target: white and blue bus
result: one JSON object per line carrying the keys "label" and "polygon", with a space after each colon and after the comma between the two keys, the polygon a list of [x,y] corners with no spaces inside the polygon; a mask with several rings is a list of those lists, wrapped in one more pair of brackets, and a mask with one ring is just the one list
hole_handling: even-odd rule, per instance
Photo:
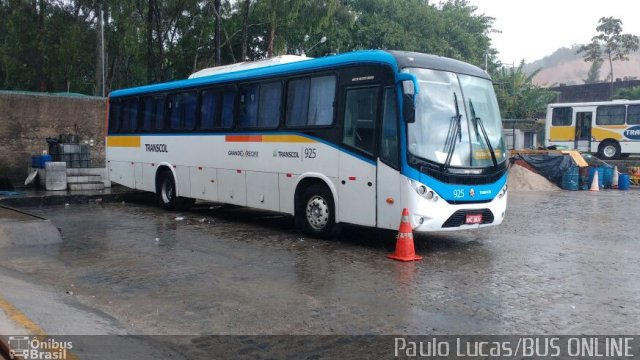
{"label": "white and blue bus", "polygon": [[130,188],[154,192],[163,206],[173,210],[188,207],[197,199],[238,205],[295,215],[297,223],[310,234],[321,237],[328,236],[344,223],[389,229],[398,229],[403,208],[409,208],[411,225],[416,232],[469,229],[500,224],[506,214],[508,164],[499,109],[490,77],[480,68],[452,59],[419,53],[395,51],[361,51],[320,58],[233,66],[193,74],[190,79],[114,91],[110,94],[108,108],[107,161],[111,180]]}

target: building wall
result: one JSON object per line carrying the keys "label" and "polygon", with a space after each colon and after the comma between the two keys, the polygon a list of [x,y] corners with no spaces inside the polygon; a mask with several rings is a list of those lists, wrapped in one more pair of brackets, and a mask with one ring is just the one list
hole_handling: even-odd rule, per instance
{"label": "building wall", "polygon": [[[555,102],[563,103],[572,102],[584,102],[609,101],[611,97],[611,84],[607,82],[605,83],[575,85],[567,85],[549,88],[550,89],[559,93]],[[626,81],[615,81],[613,85],[613,91],[624,88],[630,88],[640,86],[640,80],[630,80]]]}
{"label": "building wall", "polygon": [[0,91],[0,184],[7,179],[17,185],[22,184],[26,177],[31,155],[39,155],[44,150],[48,150],[47,137],[57,138],[59,134],[79,134],[81,142],[85,140],[94,140],[94,145],[91,149],[92,167],[104,166],[105,160],[104,148],[106,99],[98,97],[53,95],[37,93],[29,93]]}
{"label": "building wall", "polygon": [[[528,130],[516,129],[504,128],[503,133],[507,149],[511,150],[515,149],[518,150],[536,148],[537,146],[537,135],[535,130]],[[515,140],[514,137],[514,132],[515,134]]]}

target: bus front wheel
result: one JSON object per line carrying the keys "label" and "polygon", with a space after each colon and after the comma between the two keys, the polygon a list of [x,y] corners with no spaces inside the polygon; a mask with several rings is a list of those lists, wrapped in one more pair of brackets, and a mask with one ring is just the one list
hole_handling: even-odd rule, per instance
{"label": "bus front wheel", "polygon": [[336,229],[335,218],[335,209],[333,197],[329,189],[325,186],[318,184],[312,184],[304,190],[301,197],[297,208],[296,215],[305,232],[314,237],[323,238],[331,237]]}
{"label": "bus front wheel", "polygon": [[194,204],[194,199],[180,197],[176,196],[176,190],[175,181],[170,171],[163,171],[158,175],[156,183],[157,194],[158,201],[163,208],[174,211],[181,210],[186,210]]}
{"label": "bus front wheel", "polygon": [[606,160],[610,160],[615,159],[619,157],[621,152],[620,147],[618,143],[614,141],[604,141],[599,147],[598,155],[601,159]]}

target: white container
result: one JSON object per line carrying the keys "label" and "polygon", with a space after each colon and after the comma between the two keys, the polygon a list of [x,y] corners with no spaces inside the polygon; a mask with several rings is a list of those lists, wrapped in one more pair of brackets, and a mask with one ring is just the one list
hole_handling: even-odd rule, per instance
{"label": "white container", "polygon": [[54,190],[52,191],[67,190],[67,181],[66,162],[47,162],[45,165],[45,169],[46,173],[45,178],[45,186],[46,190]]}

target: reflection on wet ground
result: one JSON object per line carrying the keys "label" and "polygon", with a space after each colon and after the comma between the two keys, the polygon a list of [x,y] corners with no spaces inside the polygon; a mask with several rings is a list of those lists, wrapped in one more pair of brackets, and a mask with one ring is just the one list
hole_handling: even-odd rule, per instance
{"label": "reflection on wet ground", "polygon": [[84,303],[108,313],[136,332],[147,334],[347,334],[450,333],[455,334],[560,333],[635,333],[640,322],[640,277],[637,220],[640,192],[511,193],[506,223],[496,228],[416,236],[416,250],[425,259],[415,263],[397,263],[384,257],[394,249],[394,232],[348,227],[336,240],[313,240],[294,229],[292,217],[229,206],[201,205],[186,213],[165,212],[148,203],[93,204],[31,208],[31,212],[53,220],[63,231],[63,244],[7,249],[0,254],[0,266],[23,272],[63,291],[70,289]]}

